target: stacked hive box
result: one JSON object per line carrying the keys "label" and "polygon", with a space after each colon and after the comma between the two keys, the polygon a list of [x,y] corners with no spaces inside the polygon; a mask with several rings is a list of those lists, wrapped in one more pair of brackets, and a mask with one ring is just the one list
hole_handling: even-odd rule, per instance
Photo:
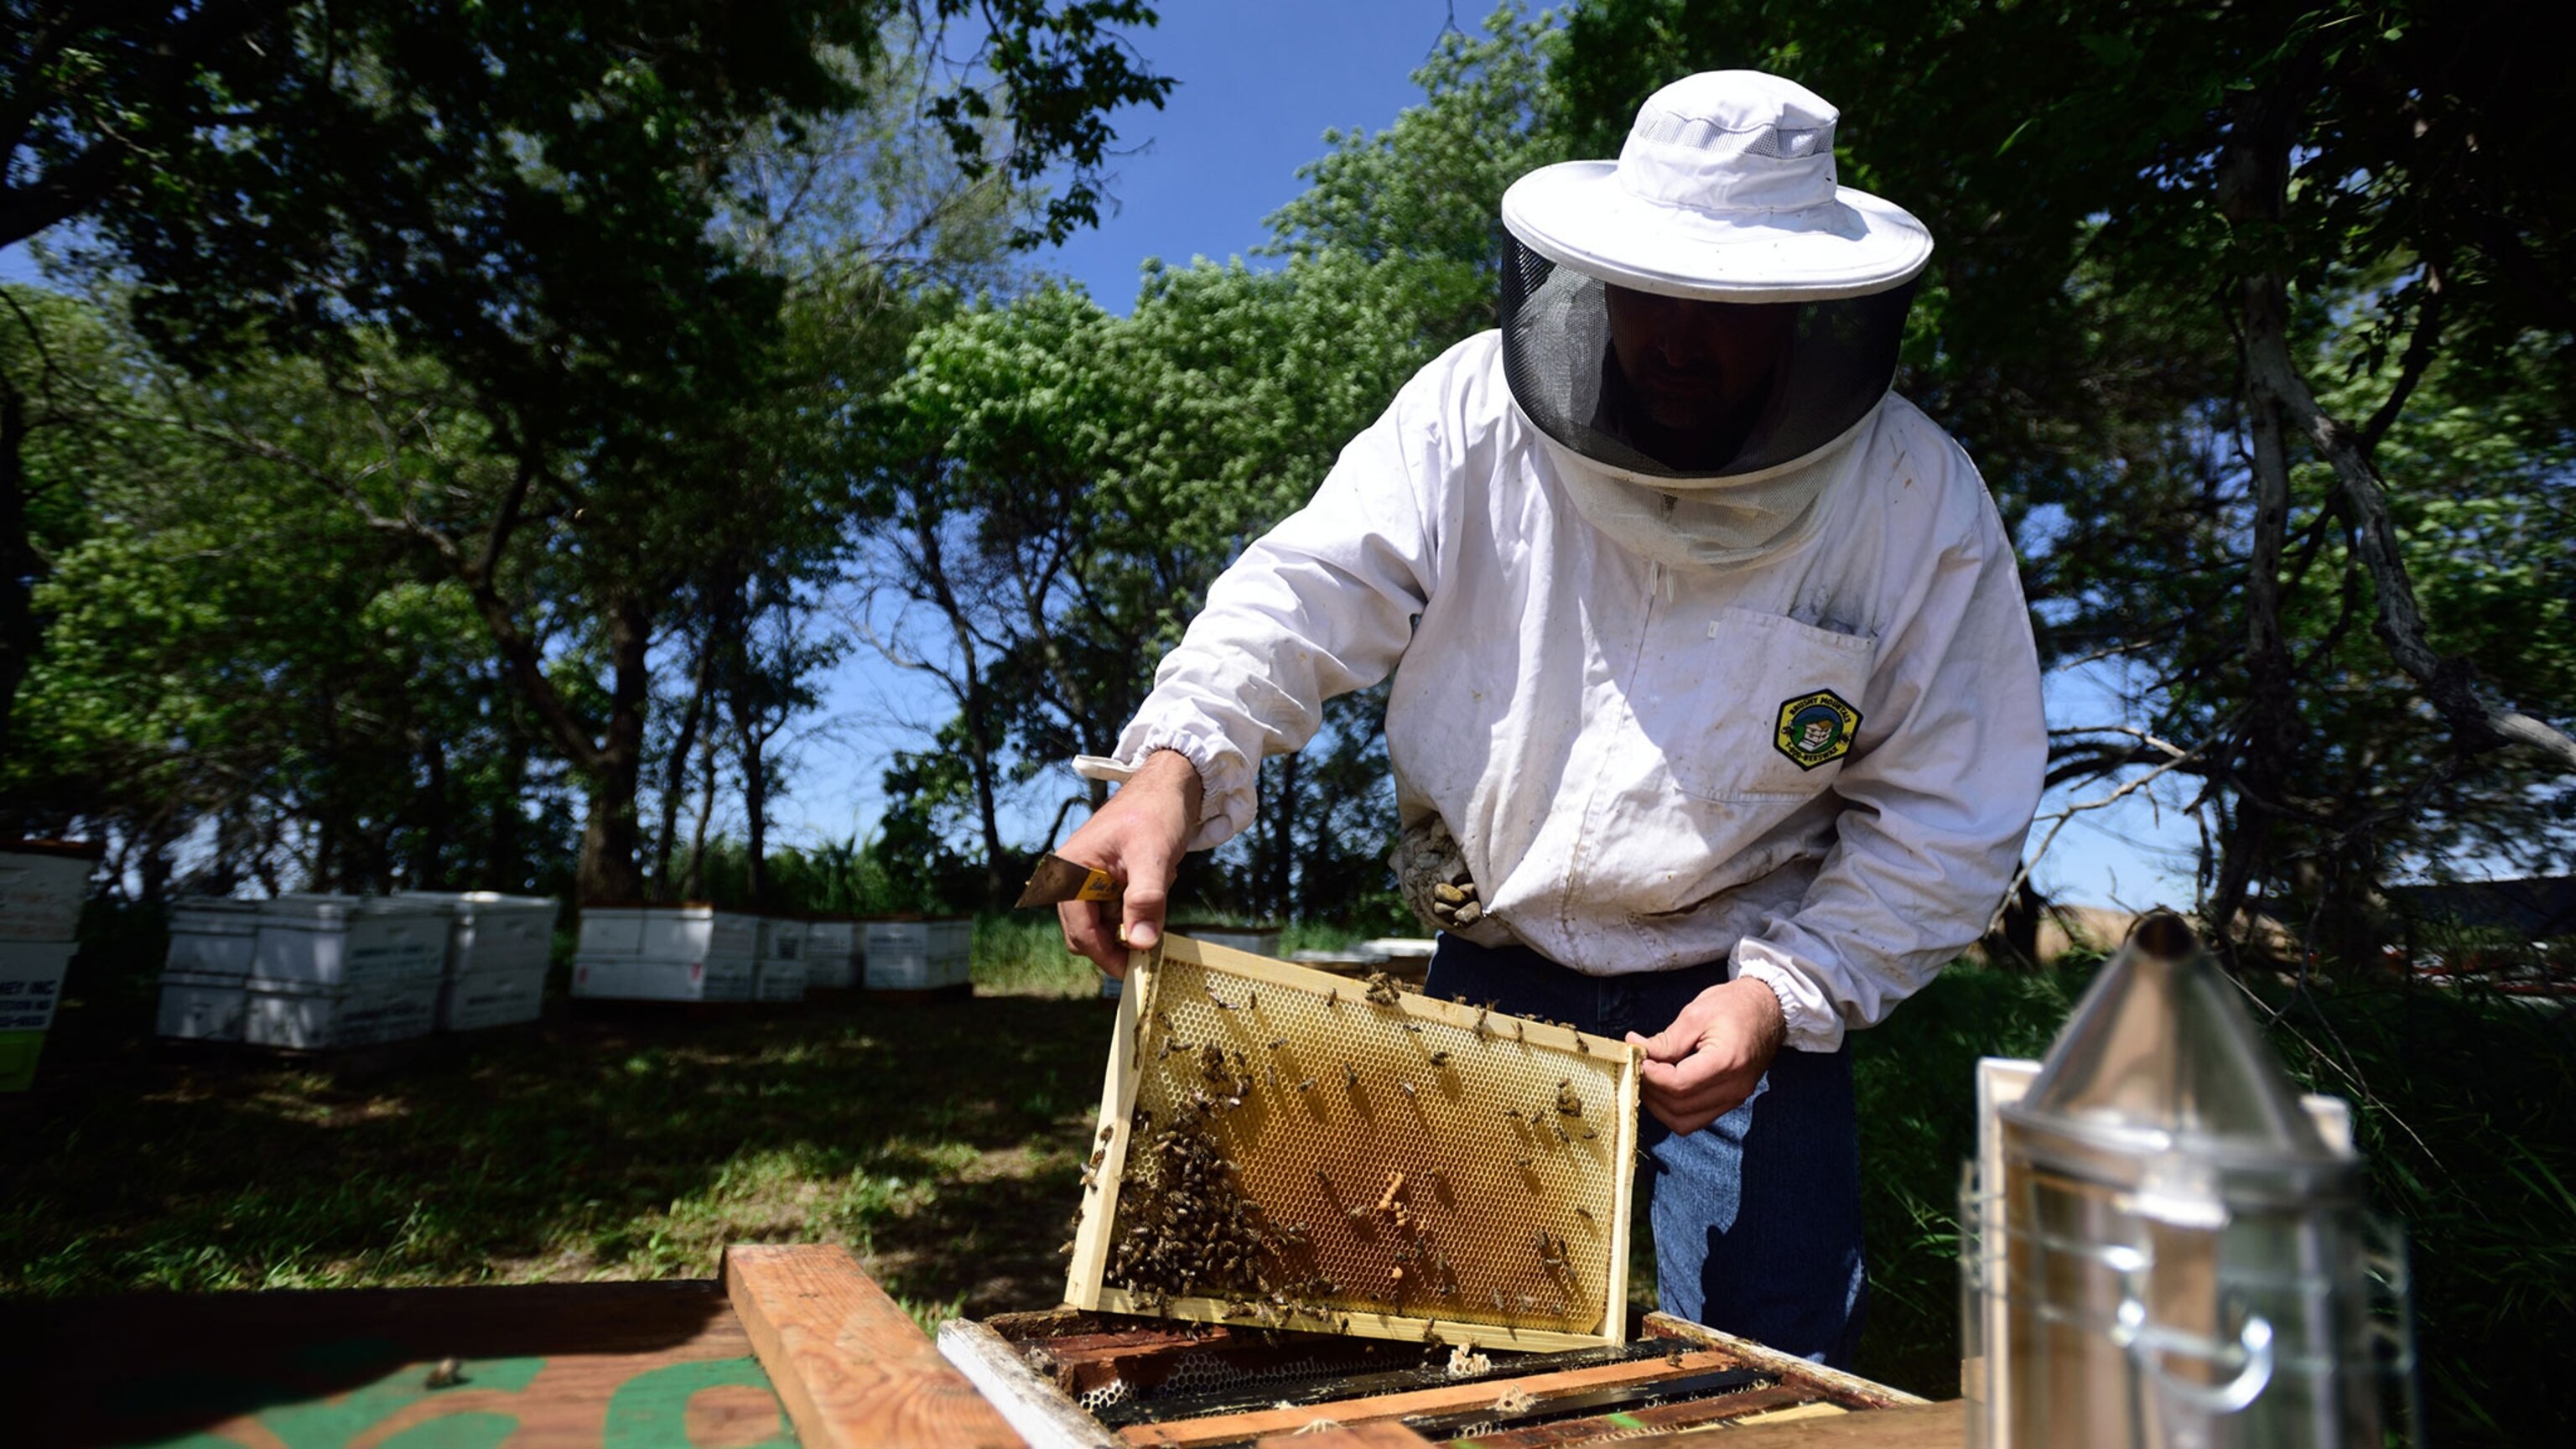
{"label": "stacked hive box", "polygon": [[436,1024],[440,1031],[459,1031],[532,1021],[539,1017],[558,903],[549,898],[511,896],[493,892],[404,892],[396,898],[443,910],[449,918],[445,972],[437,1005]]}
{"label": "stacked hive box", "polygon": [[808,989],[846,989],[857,985],[856,962],[861,946],[860,923],[856,918],[827,916],[808,919],[805,940],[807,983]]}
{"label": "stacked hive box", "polygon": [[251,1044],[300,1049],[326,1049],[373,1045],[425,1035],[434,1029],[447,952],[448,923],[444,911],[420,902],[315,893],[283,895],[258,903],[242,1038]]}
{"label": "stacked hive box", "polygon": [[582,911],[572,987],[575,997],[642,1000],[741,1001],[752,997],[759,940],[757,918],[698,903],[674,906],[587,907]]}
{"label": "stacked hive box", "polygon": [[864,981],[869,990],[931,991],[968,985],[973,924],[970,918],[893,917],[869,919],[864,926]]}
{"label": "stacked hive box", "polygon": [[20,841],[0,846],[0,1091],[22,1090],[30,1085],[46,1032],[52,1023],[63,979],[76,948],[74,937],[87,882],[101,854],[97,847],[70,843]]}
{"label": "stacked hive box", "polygon": [[162,982],[156,1031],[164,1038],[234,1042],[244,1041],[248,1012],[248,985],[258,928],[258,904],[247,901],[191,899],[174,904],[170,913],[170,940]]}
{"label": "stacked hive box", "polygon": [[771,917],[758,920],[758,945],[752,996],[759,1001],[790,1002],[803,1000],[808,981],[807,967],[802,955],[808,926],[799,919]]}

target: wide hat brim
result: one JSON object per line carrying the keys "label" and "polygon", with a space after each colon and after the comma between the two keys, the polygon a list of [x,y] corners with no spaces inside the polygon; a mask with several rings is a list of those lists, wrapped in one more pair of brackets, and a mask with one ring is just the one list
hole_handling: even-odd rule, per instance
{"label": "wide hat brim", "polygon": [[1905,209],[1865,192],[1838,186],[1833,203],[1786,211],[1709,211],[1640,197],[1618,183],[1616,161],[1574,161],[1529,172],[1507,190],[1500,210],[1506,229],[1546,259],[1617,285],[1656,294],[1745,302],[1817,301],[1868,295],[1898,285],[1923,270],[1933,249],[1929,231]]}

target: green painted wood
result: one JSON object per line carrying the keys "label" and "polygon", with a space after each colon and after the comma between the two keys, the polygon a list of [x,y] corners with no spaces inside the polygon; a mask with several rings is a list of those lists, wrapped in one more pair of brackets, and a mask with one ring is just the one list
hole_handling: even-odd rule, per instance
{"label": "green painted wood", "polygon": [[[10,1317],[3,1347],[47,1392],[21,1442],[66,1446],[152,1444],[182,1449],[560,1449],[793,1449],[795,1442],[775,1390],[717,1285],[703,1282],[186,1296],[155,1295],[33,1307]],[[458,1360],[453,1382],[431,1387],[434,1369],[446,1358]]]}

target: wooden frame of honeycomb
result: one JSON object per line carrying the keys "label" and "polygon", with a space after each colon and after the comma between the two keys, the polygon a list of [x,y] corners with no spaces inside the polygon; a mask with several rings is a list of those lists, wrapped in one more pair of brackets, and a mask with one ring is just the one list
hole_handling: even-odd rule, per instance
{"label": "wooden frame of honeycomb", "polygon": [[1134,953],[1119,1010],[1067,1279],[1068,1306],[1187,1320],[1537,1351],[1623,1343],[1640,1056],[1632,1046],[1558,1026],[1364,983],[1173,935],[1152,951]]}

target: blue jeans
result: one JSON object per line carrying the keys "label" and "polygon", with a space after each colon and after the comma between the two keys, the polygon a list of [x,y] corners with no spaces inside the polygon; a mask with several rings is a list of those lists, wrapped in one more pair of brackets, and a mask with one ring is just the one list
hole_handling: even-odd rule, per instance
{"label": "blue jeans", "polygon": [[[1866,1303],[1856,1113],[1848,1049],[1829,1054],[1782,1050],[1751,1099],[1698,1132],[1677,1137],[1649,1114],[1640,1123],[1662,1311],[1842,1369],[1852,1366]],[[1666,1027],[1699,992],[1731,976],[1724,961],[1674,971],[1610,977],[1587,977],[1523,947],[1486,948],[1443,934],[1428,969],[1427,994],[1560,1021],[1615,1040],[1631,1030],[1650,1036]]]}

